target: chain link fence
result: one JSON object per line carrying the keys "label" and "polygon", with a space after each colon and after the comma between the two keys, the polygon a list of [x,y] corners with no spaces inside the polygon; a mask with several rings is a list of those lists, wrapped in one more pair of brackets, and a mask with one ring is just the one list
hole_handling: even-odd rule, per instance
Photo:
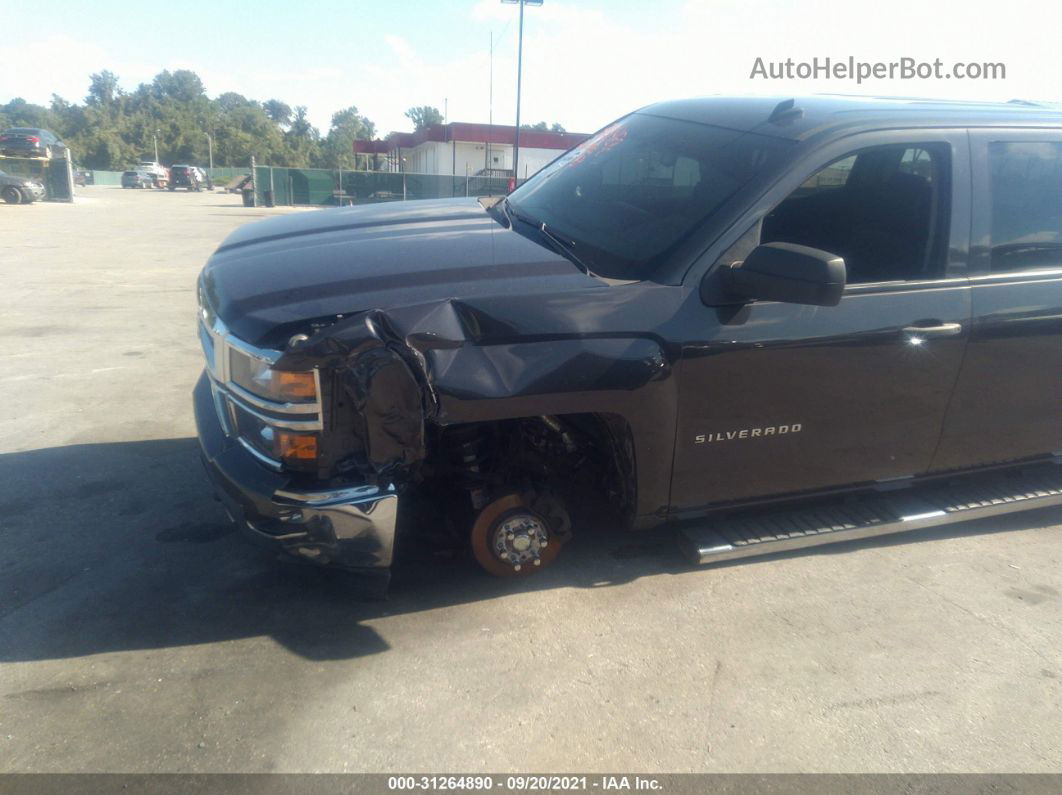
{"label": "chain link fence", "polygon": [[343,170],[255,166],[255,191],[257,203],[261,205],[305,205],[318,206],[358,204],[406,200],[497,195],[509,193],[508,179],[504,177],[439,175],[399,172],[347,171]]}

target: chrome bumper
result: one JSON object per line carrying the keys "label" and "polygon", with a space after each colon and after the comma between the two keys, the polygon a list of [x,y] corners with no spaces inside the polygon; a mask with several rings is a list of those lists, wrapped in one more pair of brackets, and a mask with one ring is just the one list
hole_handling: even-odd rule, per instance
{"label": "chrome bumper", "polygon": [[195,413],[203,463],[217,494],[233,521],[252,537],[302,560],[359,571],[386,573],[392,563],[398,500],[393,491],[369,485],[351,484],[329,490],[303,490],[293,487],[290,476],[267,468],[243,446],[227,435],[220,424],[208,375],[204,372],[194,390]]}

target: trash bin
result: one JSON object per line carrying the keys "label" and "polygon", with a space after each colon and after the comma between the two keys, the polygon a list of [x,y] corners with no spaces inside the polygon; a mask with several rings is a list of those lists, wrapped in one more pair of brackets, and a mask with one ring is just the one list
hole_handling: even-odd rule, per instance
{"label": "trash bin", "polygon": [[264,193],[264,202],[265,206],[270,208],[275,207],[274,194],[273,190],[265,190]]}
{"label": "trash bin", "polygon": [[254,191],[253,187],[249,187],[242,190],[243,206],[248,207],[254,207]]}

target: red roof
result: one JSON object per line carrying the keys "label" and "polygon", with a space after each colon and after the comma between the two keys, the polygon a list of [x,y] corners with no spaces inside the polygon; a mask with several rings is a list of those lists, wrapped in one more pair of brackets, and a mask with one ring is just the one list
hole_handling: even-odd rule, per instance
{"label": "red roof", "polygon": [[[412,133],[391,133],[385,140],[354,141],[354,151],[361,153],[384,153],[399,148],[411,148],[427,141],[448,143],[452,141],[514,145],[516,128],[513,126],[455,122],[447,125],[437,125]],[[588,134],[520,129],[520,146],[527,148],[553,149],[563,151],[570,149],[590,137]]]}

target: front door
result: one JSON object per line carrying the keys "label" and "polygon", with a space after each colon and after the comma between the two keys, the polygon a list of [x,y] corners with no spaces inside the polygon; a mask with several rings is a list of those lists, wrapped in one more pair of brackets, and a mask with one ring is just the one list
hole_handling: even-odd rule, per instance
{"label": "front door", "polygon": [[740,259],[754,244],[786,240],[825,250],[845,258],[849,282],[839,306],[822,307],[759,301],[740,306],[707,306],[695,299],[685,309],[687,336],[677,374],[680,389],[672,504],[678,512],[695,512],[713,505],[913,476],[928,471],[964,351],[970,314],[969,287],[963,272],[969,236],[965,132],[913,131],[859,137],[857,143],[831,147],[793,179],[800,187],[780,194],[772,209],[755,221],[747,234],[719,260]]}

